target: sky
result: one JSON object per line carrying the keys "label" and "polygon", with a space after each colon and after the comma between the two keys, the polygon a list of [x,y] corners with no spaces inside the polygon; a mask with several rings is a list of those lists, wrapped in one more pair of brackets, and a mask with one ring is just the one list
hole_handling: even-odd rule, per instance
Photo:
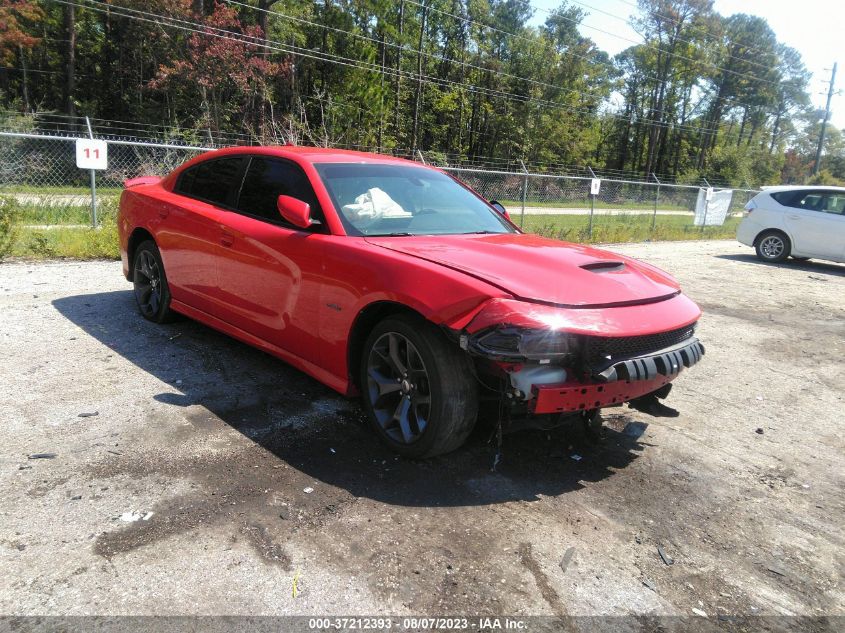
{"label": "sky", "polygon": [[[799,51],[807,68],[812,74],[809,89],[813,103],[821,110],[825,105],[831,69],[834,62],[839,61],[836,84],[839,89],[845,89],[845,48],[842,44],[842,26],[845,22],[845,3],[841,0],[803,0],[799,3],[783,0],[715,0],[714,9],[725,17],[738,13],[756,15],[766,19],[779,41]],[[581,34],[591,39],[611,56],[643,40],[627,23],[631,15],[636,13],[636,0],[568,0],[574,5],[588,13],[580,28]],[[834,95],[831,106],[831,122],[838,128],[845,129],[845,96]],[[535,9],[534,23],[542,23],[550,10],[560,5],[560,0],[530,0]]]}

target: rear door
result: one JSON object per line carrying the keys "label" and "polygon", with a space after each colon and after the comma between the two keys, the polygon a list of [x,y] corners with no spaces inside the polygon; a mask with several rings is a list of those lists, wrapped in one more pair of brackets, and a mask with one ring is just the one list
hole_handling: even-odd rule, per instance
{"label": "rear door", "polygon": [[827,205],[837,205],[838,195],[822,189],[810,189],[794,192],[789,192],[788,196],[782,195],[776,199],[787,208],[785,212],[785,222],[793,242],[793,249],[802,255],[825,258],[834,256],[842,252],[841,238],[836,235],[838,222],[836,218],[837,214],[825,211]]}
{"label": "rear door", "polygon": [[225,208],[232,206],[245,160],[242,156],[206,160],[184,171],[177,182],[173,192],[179,194],[176,202],[168,202],[161,212],[162,220],[157,236],[173,298],[207,313],[216,314],[220,301],[217,279],[217,261],[222,251],[220,227]]}
{"label": "rear door", "polygon": [[829,247],[829,258],[845,263],[845,193],[828,192],[825,196],[820,209],[824,217],[825,239]]}
{"label": "rear door", "polygon": [[[224,214],[221,219],[225,251],[219,262],[218,279],[223,305],[222,318],[236,327],[312,362],[319,363],[320,342],[318,336],[322,251],[326,235],[322,212],[307,176],[298,165],[287,160],[263,156],[254,156],[249,159],[235,209]],[[295,227],[284,220],[277,210],[276,201],[282,193],[304,201],[311,206],[312,215],[319,223],[306,230]]]}

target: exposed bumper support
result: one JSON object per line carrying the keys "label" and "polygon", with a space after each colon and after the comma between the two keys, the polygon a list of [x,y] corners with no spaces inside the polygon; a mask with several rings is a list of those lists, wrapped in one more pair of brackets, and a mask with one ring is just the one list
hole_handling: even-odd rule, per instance
{"label": "exposed bumper support", "polygon": [[672,381],[684,367],[689,367],[699,361],[704,354],[704,348],[696,338],[682,346],[643,357],[618,362],[595,376],[596,381],[587,383],[575,382],[552,385],[534,385],[532,389],[531,414],[576,412],[621,404],[654,392]]}
{"label": "exposed bumper support", "polygon": [[671,379],[679,373],[683,367],[690,367],[701,359],[705,353],[703,345],[695,338],[681,346],[656,353],[652,355],[621,361],[614,364],[596,375],[597,379],[604,382],[611,382],[619,380],[633,381],[652,380],[660,376],[665,376]]}

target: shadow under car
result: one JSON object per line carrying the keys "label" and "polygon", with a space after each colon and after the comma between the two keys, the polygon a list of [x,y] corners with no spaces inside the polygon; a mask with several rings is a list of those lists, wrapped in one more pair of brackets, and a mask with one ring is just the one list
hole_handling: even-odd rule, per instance
{"label": "shadow under car", "polygon": [[[632,463],[644,446],[639,440],[643,424],[630,421],[621,409],[612,409],[604,442],[590,443],[579,430],[563,427],[548,431],[525,431],[504,435],[500,463],[492,469],[498,451],[491,421],[482,419],[465,446],[452,453],[423,461],[400,459],[382,445],[367,424],[357,401],[342,397],[284,362],[186,318],[163,327],[146,321],[138,314],[131,290],[62,297],[52,302],[56,310],[90,335],[144,371],[171,385],[171,389],[149,397],[178,409],[199,406],[270,453],[275,459],[262,462],[261,468],[289,466],[313,478],[354,495],[400,506],[454,506],[487,504],[560,495],[611,476]],[[389,473],[373,465],[389,464]],[[203,433],[201,420],[192,432]]]}

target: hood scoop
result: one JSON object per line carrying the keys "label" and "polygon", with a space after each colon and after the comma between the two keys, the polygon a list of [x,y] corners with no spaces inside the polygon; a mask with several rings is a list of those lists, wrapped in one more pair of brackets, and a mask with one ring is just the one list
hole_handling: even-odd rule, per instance
{"label": "hood scoop", "polygon": [[586,270],[599,273],[608,272],[619,272],[625,269],[625,263],[621,261],[596,261],[580,265],[580,268]]}

